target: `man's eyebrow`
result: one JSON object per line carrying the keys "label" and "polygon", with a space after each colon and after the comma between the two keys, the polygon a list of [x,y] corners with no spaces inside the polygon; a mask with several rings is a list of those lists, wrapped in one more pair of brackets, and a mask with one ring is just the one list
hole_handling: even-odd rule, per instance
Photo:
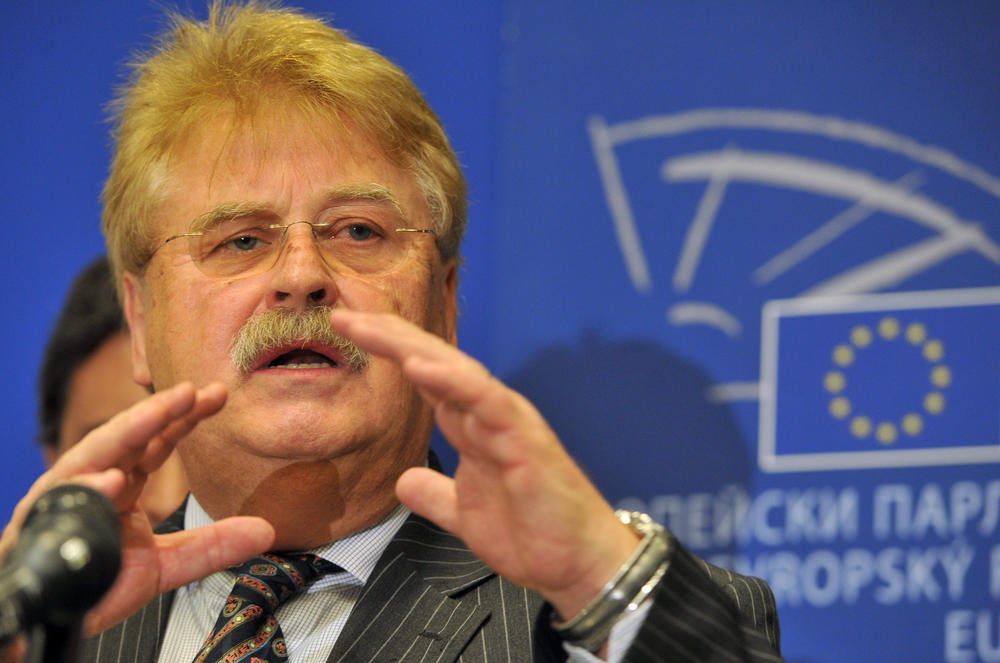
{"label": "man's eyebrow", "polygon": [[[384,185],[373,183],[364,183],[333,187],[325,192],[324,199],[327,205],[354,203],[374,203],[388,206],[399,215],[403,216],[403,210],[396,196]],[[252,201],[226,201],[216,205],[192,221],[191,232],[203,231],[229,220],[263,214],[274,215],[273,207],[265,203]]]}
{"label": "man's eyebrow", "polygon": [[356,203],[364,202],[369,203],[375,203],[390,206],[398,215],[403,216],[402,206],[392,191],[383,185],[374,183],[363,183],[334,187],[326,191],[326,199],[329,204]]}
{"label": "man's eyebrow", "polygon": [[255,215],[265,212],[269,214],[273,213],[269,205],[250,201],[227,201],[214,206],[207,212],[197,217],[192,224],[191,231],[196,232],[203,231],[229,220]]}

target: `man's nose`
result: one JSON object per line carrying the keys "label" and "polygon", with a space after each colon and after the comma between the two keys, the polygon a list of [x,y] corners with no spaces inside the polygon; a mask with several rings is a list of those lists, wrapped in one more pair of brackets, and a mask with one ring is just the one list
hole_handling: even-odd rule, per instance
{"label": "man's nose", "polygon": [[333,271],[324,259],[313,233],[312,226],[306,222],[295,222],[286,228],[275,263],[271,270],[272,280],[270,297],[272,305],[299,308],[317,305],[332,305],[336,298],[337,292]]}

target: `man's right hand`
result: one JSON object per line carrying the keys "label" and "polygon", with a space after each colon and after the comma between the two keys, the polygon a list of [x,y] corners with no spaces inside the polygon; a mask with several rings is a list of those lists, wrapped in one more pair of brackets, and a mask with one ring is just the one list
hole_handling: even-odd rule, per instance
{"label": "man's right hand", "polygon": [[225,386],[215,383],[196,391],[190,383],[183,383],[145,399],[94,430],[68,451],[36,481],[16,507],[0,539],[0,561],[14,545],[29,509],[43,493],[59,483],[79,483],[99,491],[111,500],[118,513],[123,548],[121,569],[115,584],[86,617],[85,629],[87,636],[99,632],[130,616],[157,595],[211,574],[268,549],[274,540],[274,529],[263,519],[252,517],[226,518],[206,527],[164,535],[155,535],[149,520],[137,502],[147,475],[160,466],[173,450],[177,442],[200,421],[220,410],[226,399]]}

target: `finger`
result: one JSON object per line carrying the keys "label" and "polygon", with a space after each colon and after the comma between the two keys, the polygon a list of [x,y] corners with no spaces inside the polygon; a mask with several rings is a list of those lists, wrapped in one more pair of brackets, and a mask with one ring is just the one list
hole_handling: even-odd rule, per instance
{"label": "finger", "polygon": [[460,414],[467,412],[475,416],[478,426],[494,431],[527,425],[545,425],[543,420],[527,400],[495,378],[481,372],[457,370],[450,366],[421,358],[412,357],[404,365],[407,376],[414,382],[440,415],[442,407]]}
{"label": "finger", "polygon": [[120,513],[128,512],[144,487],[146,476],[160,467],[173,450],[178,440],[202,419],[218,411],[224,403],[226,396],[225,387],[220,383],[214,383],[195,391],[190,383],[183,383],[142,401],[93,431],[69,451],[29,493],[28,499],[33,502],[41,492],[65,478],[73,479],[81,473],[99,472],[110,467],[117,467],[125,473],[125,487],[113,494],[108,494]]}
{"label": "finger", "polygon": [[262,518],[247,516],[234,516],[197,529],[178,532],[160,537],[159,550],[161,574],[159,592],[168,591],[243,561],[266,550],[273,544],[275,533],[273,526]]}
{"label": "finger", "polygon": [[[160,571],[151,595],[159,594],[179,587],[246,560],[269,549],[273,544],[275,533],[273,528],[265,519],[249,516],[238,516],[224,519],[207,526],[156,537],[155,565]],[[119,582],[110,591],[96,608],[88,613],[84,630],[89,634],[94,634],[116,623],[140,607],[152,597],[135,597],[135,587]]]}
{"label": "finger", "polygon": [[412,332],[417,328],[408,324],[396,316],[368,313],[338,308],[331,312],[330,321],[335,331],[349,337],[366,351],[401,361],[405,356],[426,351],[426,339],[421,339]]}
{"label": "finger", "polygon": [[404,505],[412,511],[434,522],[449,532],[456,534],[459,524],[455,485],[452,479],[430,468],[408,468],[397,481],[396,488],[397,496]]}
{"label": "finger", "polygon": [[[61,482],[74,481],[82,475],[95,475],[117,467],[125,472],[124,481],[112,488],[93,487],[112,499],[120,513],[127,511],[141,490],[144,475],[161,464],[178,440],[199,421],[217,411],[225,403],[225,387],[220,384],[211,384],[196,392],[190,383],[182,383],[148,398],[117,415],[93,431],[59,458],[55,465],[41,476],[18,503],[0,541],[0,556],[11,547],[30,508],[44,492]],[[140,475],[131,471],[139,466]]]}
{"label": "finger", "polygon": [[58,481],[55,485],[70,484],[75,484],[88,487],[100,493],[113,501],[117,496],[127,488],[127,480],[124,473],[117,468],[110,468],[104,471],[74,476],[71,481]]}
{"label": "finger", "polygon": [[[395,315],[366,313],[339,309],[335,309],[331,315],[331,322],[338,332],[350,337],[364,350],[396,361],[406,367],[409,362],[423,361],[441,364],[441,371],[450,373],[469,388],[469,395],[460,399],[458,393],[453,393],[454,405],[459,408],[465,407],[474,392],[488,384],[490,373],[482,364],[442,339]],[[430,381],[425,386],[416,381],[418,387],[427,386],[421,393],[435,407],[444,395],[435,391],[436,382]],[[408,375],[411,379],[419,378],[419,374]]]}
{"label": "finger", "polygon": [[139,469],[148,474],[154,472],[163,464],[173,451],[178,441],[186,435],[201,421],[215,414],[224,406],[227,396],[225,386],[221,383],[212,383],[198,390],[195,395],[195,401],[191,409],[186,415],[171,422],[156,436],[148,444],[146,450],[138,464]]}
{"label": "finger", "polygon": [[182,383],[148,398],[120,413],[87,435],[59,459],[50,471],[54,478],[67,478],[76,474],[100,471],[114,466],[129,467],[139,461],[145,452],[147,443],[175,420],[191,411],[196,401],[196,393],[191,383]]}
{"label": "finger", "polygon": [[486,397],[492,389],[504,387],[481,367],[472,367],[462,363],[444,362],[414,355],[404,361],[403,368],[407,375],[416,385],[434,398],[469,405]]}
{"label": "finger", "polygon": [[402,363],[408,357],[418,356],[443,361],[467,362],[472,365],[480,364],[441,338],[393,314],[368,313],[335,308],[331,314],[331,323],[336,331],[352,339],[364,350]]}

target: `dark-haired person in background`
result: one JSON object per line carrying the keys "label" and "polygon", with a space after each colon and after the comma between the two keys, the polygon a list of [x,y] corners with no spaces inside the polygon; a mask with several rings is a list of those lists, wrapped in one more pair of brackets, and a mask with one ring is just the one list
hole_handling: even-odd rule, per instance
{"label": "dark-haired person in background", "polygon": [[[74,280],[47,344],[39,377],[39,440],[47,467],[92,430],[147,396],[149,392],[133,380],[129,335],[115,291],[107,258],[102,256],[85,267]],[[146,479],[139,503],[155,524],[162,521],[179,506],[187,492],[183,469],[177,454],[172,454],[163,465]]]}

